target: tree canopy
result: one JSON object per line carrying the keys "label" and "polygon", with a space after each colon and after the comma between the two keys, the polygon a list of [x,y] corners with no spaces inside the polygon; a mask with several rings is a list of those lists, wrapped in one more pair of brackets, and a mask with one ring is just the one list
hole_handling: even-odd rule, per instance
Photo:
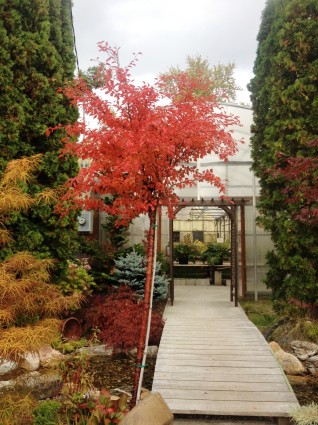
{"label": "tree canopy", "polygon": [[[222,64],[220,63],[211,67],[207,59],[203,59],[201,55],[197,55],[195,56],[187,56],[186,61],[186,67],[185,71],[189,75],[194,76],[198,74],[205,78],[209,83],[206,88],[207,94],[213,93],[218,101],[230,101],[235,102],[236,98],[236,90],[240,90],[240,87],[236,85],[235,79],[233,74],[235,69],[235,63]],[[167,87],[167,91],[171,94],[178,90],[176,80],[177,76],[181,75],[183,71],[178,67],[171,67],[168,72],[163,74]],[[203,94],[198,91],[197,95]]]}
{"label": "tree canopy", "polygon": [[318,3],[314,0],[267,0],[258,37],[258,47],[254,70],[255,76],[250,83],[251,97],[254,113],[252,144],[253,170],[260,179],[261,195],[259,203],[260,223],[271,233],[275,249],[268,257],[271,268],[267,278],[268,285],[273,288],[274,297],[303,303],[316,309],[318,294],[318,267],[317,258],[318,242],[317,223],[302,214],[308,211],[308,202],[313,202],[313,197],[306,199],[309,193],[316,194],[316,171],[310,160],[317,156],[317,143],[313,142],[318,136],[318,78],[318,46],[317,42],[318,24]]}
{"label": "tree canopy", "polygon": [[[148,84],[136,85],[131,78],[131,68],[136,65],[137,57],[125,68],[119,66],[118,50],[110,48],[108,44],[101,44],[101,49],[109,55],[103,67],[103,84],[98,91],[94,91],[83,79],[79,79],[76,84],[65,91],[74,104],[81,105],[85,108],[85,116],[95,120],[96,125],[92,126],[89,119],[67,127],[68,135],[64,152],[83,158],[90,158],[91,162],[90,167],[81,169],[78,175],[69,182],[70,190],[64,199],[75,199],[84,208],[100,208],[119,216],[121,223],[126,223],[139,215],[153,210],[160,206],[166,206],[171,216],[178,200],[174,189],[196,184],[203,179],[223,189],[222,181],[214,174],[212,169],[203,171],[197,168],[195,161],[213,151],[222,161],[236,152],[236,145],[232,137],[232,131],[227,128],[238,123],[238,118],[226,114],[217,102],[217,97],[207,89],[211,83],[203,74],[192,75],[182,71],[175,79],[178,96],[171,95],[169,99],[165,90],[166,84],[166,76],[159,78],[154,86]],[[108,204],[98,197],[91,197],[91,193],[99,195],[115,195],[114,203]],[[73,137],[83,135],[82,143],[74,144]],[[204,91],[204,96],[196,97],[194,90]]]}

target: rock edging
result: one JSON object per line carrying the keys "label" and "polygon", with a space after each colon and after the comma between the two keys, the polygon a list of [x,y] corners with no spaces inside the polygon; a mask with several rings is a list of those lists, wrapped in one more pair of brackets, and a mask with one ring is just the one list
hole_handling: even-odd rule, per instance
{"label": "rock edging", "polygon": [[295,340],[290,343],[291,350],[293,353],[286,352],[274,341],[269,343],[269,347],[270,346],[277,360],[286,374],[291,375],[301,375],[310,374],[316,378],[318,375],[318,344],[313,343],[311,342]]}

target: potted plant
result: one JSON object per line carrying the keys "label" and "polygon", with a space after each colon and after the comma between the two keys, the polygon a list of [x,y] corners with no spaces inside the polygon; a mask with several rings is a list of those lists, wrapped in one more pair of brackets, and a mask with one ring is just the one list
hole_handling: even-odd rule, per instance
{"label": "potted plant", "polygon": [[174,246],[174,259],[180,263],[178,264],[188,264],[190,255],[191,255],[191,245],[189,244],[183,243],[179,243]]}
{"label": "potted plant", "polygon": [[201,256],[201,260],[205,263],[212,265],[223,264],[221,263],[225,260],[229,260],[230,258],[230,249],[228,245],[229,244],[223,243],[224,244],[216,243],[212,243],[208,244],[207,249],[203,252]]}

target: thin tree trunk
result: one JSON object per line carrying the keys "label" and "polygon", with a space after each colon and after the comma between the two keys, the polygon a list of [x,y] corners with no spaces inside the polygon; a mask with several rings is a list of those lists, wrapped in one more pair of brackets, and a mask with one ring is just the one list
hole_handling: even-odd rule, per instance
{"label": "thin tree trunk", "polygon": [[[157,225],[155,225],[154,249],[153,258],[153,268],[151,286],[151,290],[149,310],[146,336],[145,343],[145,347],[142,361],[142,365],[146,365],[148,347],[149,345],[149,339],[151,327],[151,322],[153,307],[153,298],[156,268],[157,246],[157,242],[159,230]],[[142,384],[144,375],[145,367],[142,367],[140,373],[137,394],[136,404],[138,404],[140,400]],[[156,223],[158,223],[159,212],[157,212]]]}
{"label": "thin tree trunk", "polygon": [[146,278],[144,294],[144,305],[143,312],[140,335],[137,349],[136,364],[135,374],[134,381],[133,394],[131,402],[131,407],[135,406],[137,402],[139,381],[141,369],[146,366],[142,363],[144,352],[146,348],[146,344],[147,328],[150,311],[151,292],[153,272],[154,246],[155,242],[156,210],[148,213],[150,223],[148,235],[147,240],[148,244],[147,249],[147,257]]}

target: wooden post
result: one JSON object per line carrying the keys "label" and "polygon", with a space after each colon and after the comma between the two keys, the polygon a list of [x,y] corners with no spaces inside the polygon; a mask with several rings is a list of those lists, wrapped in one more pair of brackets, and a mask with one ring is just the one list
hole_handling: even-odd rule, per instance
{"label": "wooden post", "polygon": [[242,287],[242,299],[245,300],[246,294],[246,249],[245,228],[245,206],[243,203],[240,208],[241,216],[241,263],[242,271],[241,269]]}
{"label": "wooden post", "polygon": [[173,240],[173,219],[169,219],[169,242],[170,270],[170,301],[172,306],[173,306],[174,300],[174,259]]}
{"label": "wooden post", "polygon": [[231,213],[232,211],[231,218],[231,300],[232,302],[234,297],[235,306],[238,306],[238,278],[237,267],[238,263],[237,246],[237,206],[231,206]]}

